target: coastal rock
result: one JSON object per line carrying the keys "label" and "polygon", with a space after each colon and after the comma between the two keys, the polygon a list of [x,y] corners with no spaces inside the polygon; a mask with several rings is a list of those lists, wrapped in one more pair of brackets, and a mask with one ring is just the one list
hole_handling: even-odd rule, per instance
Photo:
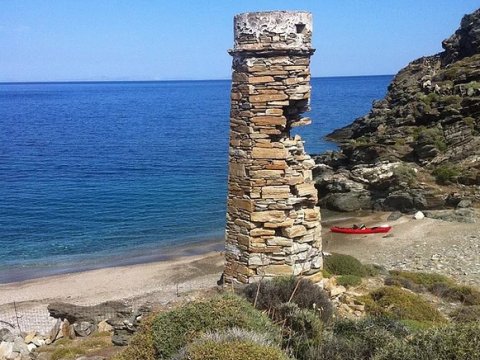
{"label": "coastal rock", "polygon": [[108,332],[109,332],[113,331],[113,327],[104,320],[97,324],[97,329],[99,333]]}
{"label": "coastal rock", "polygon": [[[443,42],[444,52],[431,56],[423,57],[412,62],[395,76],[384,99],[374,102],[372,108],[368,114],[355,120],[352,124],[337,130],[327,137],[340,143],[340,151],[315,157],[316,164],[315,175],[321,205],[333,210],[354,211],[365,207],[367,203],[358,204],[354,195],[342,195],[351,192],[361,193],[361,199],[371,199],[374,208],[380,210],[398,210],[404,212],[439,209],[451,206],[456,207],[463,197],[468,197],[473,203],[463,202],[462,206],[470,207],[480,200],[480,139],[480,9],[462,18],[460,27],[453,36]],[[455,199],[449,196],[453,189],[458,195]],[[354,206],[342,206],[351,200]]]}
{"label": "coastal rock", "polygon": [[72,324],[82,322],[86,322],[94,324],[106,319],[110,319],[114,320],[118,318],[124,318],[130,316],[132,311],[130,307],[120,302],[110,301],[93,306],[82,306],[59,302],[50,304],[47,307],[51,317],[63,320],[66,319]]}
{"label": "coastal rock", "polygon": [[49,334],[49,339],[48,339],[50,343],[54,342],[59,334],[61,329],[62,323],[63,322],[59,319],[57,319],[57,321],[50,331]]}
{"label": "coastal rock", "polygon": [[81,337],[86,337],[88,336],[95,331],[96,327],[94,324],[84,321],[83,321],[79,323],[75,323],[73,326],[75,334]]}
{"label": "coastal rock", "polygon": [[477,223],[478,217],[475,210],[467,208],[465,209],[448,210],[426,211],[424,216],[431,218],[446,221],[454,222],[473,223]]}

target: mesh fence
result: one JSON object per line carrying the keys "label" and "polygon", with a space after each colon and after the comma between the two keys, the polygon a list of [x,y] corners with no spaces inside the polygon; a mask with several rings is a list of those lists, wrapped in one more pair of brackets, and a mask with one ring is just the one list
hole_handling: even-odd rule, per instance
{"label": "mesh fence", "polygon": [[[16,334],[23,332],[27,333],[35,331],[40,334],[47,335],[58,320],[50,316],[46,303],[23,302],[19,303],[12,303],[0,305],[0,329],[5,328]],[[199,289],[195,284],[175,284],[164,287],[161,291],[163,296],[150,298],[147,294],[138,300],[121,301],[134,313],[142,307],[146,305],[153,308],[181,298]],[[75,309],[77,315],[86,318],[94,318],[104,320],[114,317],[116,313],[105,309],[99,310],[92,307],[100,303],[93,303],[87,304],[83,303]]]}

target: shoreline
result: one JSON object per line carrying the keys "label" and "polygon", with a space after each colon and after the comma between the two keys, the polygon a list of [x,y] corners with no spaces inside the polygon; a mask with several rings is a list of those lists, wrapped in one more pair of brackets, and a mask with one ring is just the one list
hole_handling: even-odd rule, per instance
{"label": "shoreline", "polygon": [[48,265],[46,262],[29,266],[16,265],[8,266],[0,273],[0,285],[23,282],[38,279],[60,275],[65,275],[117,267],[130,266],[169,261],[184,257],[200,255],[217,251],[222,251],[224,246],[223,239],[217,238],[216,239],[202,240],[188,243],[166,246],[146,246],[136,250],[132,249],[125,250],[109,256],[102,256],[104,253],[93,253],[88,260],[88,254],[82,254],[80,261],[75,262],[75,256],[65,256],[65,260]]}
{"label": "shoreline", "polygon": [[[46,331],[53,325],[46,308],[49,303],[59,301],[80,305],[94,305],[107,301],[121,301],[135,307],[148,303],[162,306],[182,299],[188,301],[215,288],[223,270],[224,264],[224,256],[222,252],[210,250],[202,243],[168,260],[121,266],[105,267],[98,269],[74,273],[62,274],[16,282],[0,284],[0,320],[14,323],[18,311],[21,321],[32,321],[21,325],[23,329]],[[409,214],[388,223],[394,227],[389,234],[355,235],[335,234],[328,231],[331,225],[350,226],[355,223],[364,223],[368,226],[377,226],[385,222],[390,213],[358,213],[347,216],[340,214],[324,220],[322,224],[323,250],[328,253],[334,252],[352,255],[364,263],[373,263],[384,266],[387,270],[394,269],[435,272],[454,277],[458,281],[465,284],[480,285],[480,272],[475,265],[480,263],[480,254],[477,250],[480,246],[480,223],[467,224],[430,219],[414,220]]]}
{"label": "shoreline", "polygon": [[[40,259],[41,263],[29,265],[13,265],[0,267],[0,285],[16,283],[60,275],[65,275],[103,269],[171,261],[184,257],[202,255],[212,252],[219,252],[224,250],[224,237],[204,238],[194,241],[171,245],[155,245],[143,246],[139,248],[123,249],[114,253],[107,254],[103,252],[98,253],[62,256],[61,259]],[[322,210],[322,224],[324,225],[363,218],[372,214],[368,211],[362,211],[354,213],[341,213]]]}

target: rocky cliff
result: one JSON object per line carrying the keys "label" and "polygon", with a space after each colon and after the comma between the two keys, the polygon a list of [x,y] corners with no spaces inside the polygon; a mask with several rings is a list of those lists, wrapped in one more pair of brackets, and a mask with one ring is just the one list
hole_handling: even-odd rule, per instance
{"label": "rocky cliff", "polygon": [[389,86],[386,98],[375,102],[369,114],[354,121],[351,125],[333,132],[329,137],[340,143],[340,151],[317,156],[316,179],[322,206],[335,210],[350,211],[361,209],[398,210],[405,211],[467,205],[480,199],[480,9],[462,18],[460,29],[442,43],[444,52],[415,60],[397,74]]}

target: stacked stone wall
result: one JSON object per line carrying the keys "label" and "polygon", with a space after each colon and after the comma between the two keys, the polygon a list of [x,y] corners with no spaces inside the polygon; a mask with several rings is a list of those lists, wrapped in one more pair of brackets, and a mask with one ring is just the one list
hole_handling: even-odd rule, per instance
{"label": "stacked stone wall", "polygon": [[226,281],[248,283],[262,278],[288,274],[299,275],[316,274],[322,267],[320,212],[316,205],[318,200],[312,177],[314,162],[304,149],[304,143],[298,135],[292,137],[290,132],[293,127],[310,124],[310,119],[301,115],[309,110],[310,90],[310,57],[314,51],[311,47],[311,14],[303,12],[269,12],[265,13],[249,13],[237,15],[234,22],[235,46],[230,52],[233,57],[233,69],[231,98],[228,199],[226,241],[226,263],[224,277]]}

